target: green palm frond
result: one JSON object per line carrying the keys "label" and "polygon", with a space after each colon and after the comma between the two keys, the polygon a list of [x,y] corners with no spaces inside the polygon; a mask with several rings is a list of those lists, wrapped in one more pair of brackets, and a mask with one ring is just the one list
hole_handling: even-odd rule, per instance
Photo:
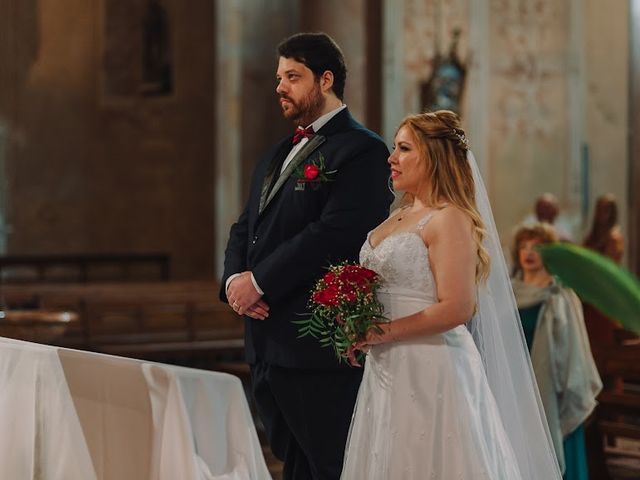
{"label": "green palm frond", "polygon": [[574,290],[579,297],[597,308],[605,315],[617,321],[626,329],[640,335],[640,282],[633,274],[621,267],[610,259],[596,252],[576,245],[565,243],[554,243],[539,247],[545,266],[549,272],[558,277],[561,283]]}

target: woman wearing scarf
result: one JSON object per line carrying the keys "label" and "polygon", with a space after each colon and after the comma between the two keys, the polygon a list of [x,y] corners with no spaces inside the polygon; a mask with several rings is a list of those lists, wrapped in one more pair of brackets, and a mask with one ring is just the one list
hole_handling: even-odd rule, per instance
{"label": "woman wearing scarf", "polygon": [[536,249],[537,245],[554,242],[558,239],[551,225],[537,224],[532,226],[521,227],[516,233],[513,257],[515,268],[512,282],[527,344],[558,460],[565,480],[588,480],[588,475],[584,428],[583,424],[596,406],[595,398],[603,387],[591,353],[580,301],[572,290],[559,285],[545,268],[540,255]]}

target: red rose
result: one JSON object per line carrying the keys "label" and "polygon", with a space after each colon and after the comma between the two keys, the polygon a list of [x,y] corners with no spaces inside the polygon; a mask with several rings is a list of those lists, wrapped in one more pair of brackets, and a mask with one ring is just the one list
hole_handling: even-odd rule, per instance
{"label": "red rose", "polygon": [[339,303],[338,298],[339,291],[336,285],[329,285],[328,287],[322,290],[315,292],[313,296],[313,299],[316,303],[327,306],[335,306]]}
{"label": "red rose", "polygon": [[364,279],[355,272],[349,271],[345,271],[341,277],[341,278],[345,283],[350,284],[354,284],[358,286],[362,285]]}
{"label": "red rose", "polygon": [[308,180],[313,180],[318,176],[320,171],[319,167],[313,164],[307,164],[304,168],[304,177]]}
{"label": "red rose", "polygon": [[321,292],[323,291],[317,291],[313,293],[312,298],[313,302],[320,304],[321,302]]}
{"label": "red rose", "polygon": [[375,280],[376,274],[371,270],[355,265],[346,265],[340,275],[340,279],[345,282],[354,284],[361,288],[363,288],[373,281]]}
{"label": "red rose", "polygon": [[350,290],[346,292],[345,291],[344,295],[347,302],[352,303],[356,301],[357,297],[357,296],[355,292],[356,291]]}
{"label": "red rose", "polygon": [[361,267],[362,274],[366,279],[370,281],[374,281],[375,280],[377,276],[376,272],[373,271],[369,269],[363,267],[362,269]]}
{"label": "red rose", "polygon": [[336,282],[337,278],[335,274],[331,271],[330,271],[326,273],[323,278],[324,282],[328,285],[334,284]]}
{"label": "red rose", "polygon": [[352,283],[342,283],[340,287],[340,292],[344,297],[347,302],[352,303],[356,301],[357,295],[356,289]]}

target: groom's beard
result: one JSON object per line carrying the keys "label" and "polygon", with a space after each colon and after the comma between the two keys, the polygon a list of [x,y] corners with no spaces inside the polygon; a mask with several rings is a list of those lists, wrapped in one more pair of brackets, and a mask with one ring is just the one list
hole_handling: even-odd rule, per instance
{"label": "groom's beard", "polygon": [[288,107],[283,107],[283,114],[286,119],[290,120],[296,124],[305,127],[309,125],[319,117],[324,109],[326,101],[322,94],[318,83],[315,83],[313,88],[306,97],[297,102],[285,95],[280,96],[290,102]]}

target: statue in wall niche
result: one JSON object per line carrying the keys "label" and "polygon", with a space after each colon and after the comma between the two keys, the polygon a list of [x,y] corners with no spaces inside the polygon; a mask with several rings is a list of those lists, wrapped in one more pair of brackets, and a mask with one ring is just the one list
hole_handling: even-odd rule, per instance
{"label": "statue in wall niche", "polygon": [[160,0],[149,0],[146,9],[143,19],[142,31],[143,39],[142,52],[143,68],[141,93],[148,96],[167,95],[171,93],[173,87],[172,83],[173,77],[171,58],[170,37],[170,31],[167,13]]}
{"label": "statue in wall niche", "polygon": [[420,85],[420,98],[422,111],[432,111],[444,109],[453,111],[460,114],[461,110],[461,102],[464,89],[467,67],[459,58],[457,51],[461,30],[456,28],[453,33],[453,37],[449,53],[445,58],[437,51],[434,61],[434,67],[431,75],[428,80]]}

